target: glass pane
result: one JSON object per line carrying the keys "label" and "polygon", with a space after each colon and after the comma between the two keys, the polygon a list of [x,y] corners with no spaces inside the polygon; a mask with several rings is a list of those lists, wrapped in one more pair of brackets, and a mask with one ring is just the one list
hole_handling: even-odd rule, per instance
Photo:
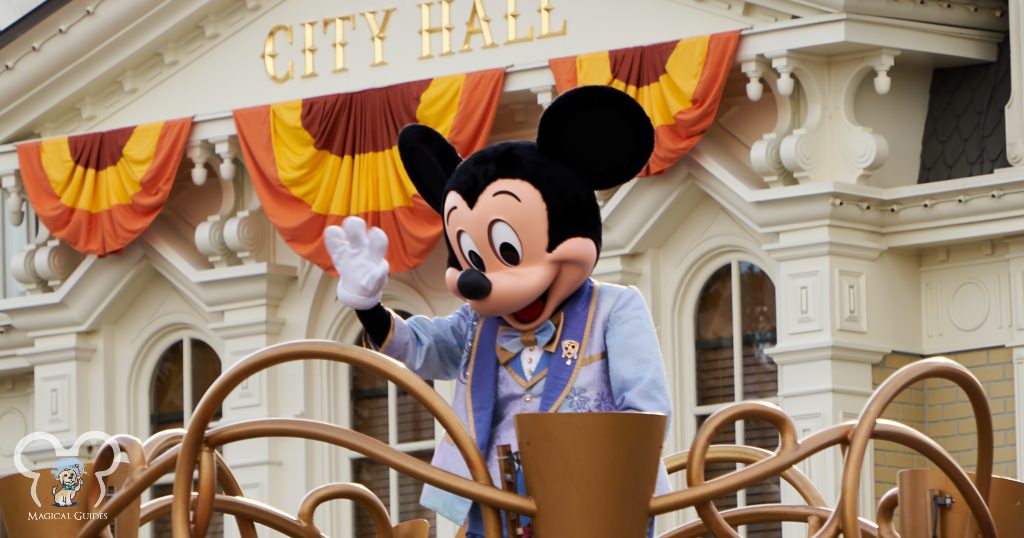
{"label": "glass pane", "polygon": [[[705,465],[705,482],[717,477],[722,476],[737,469],[736,464],[730,463],[709,463]],[[721,444],[736,444],[735,426],[731,424],[727,427],[719,431],[712,441],[712,445]],[[715,506],[721,511],[737,507],[737,498],[735,494],[714,500]],[[703,424],[709,415],[702,415],[697,417],[698,427]]]}
{"label": "glass pane", "polygon": [[[410,395],[399,389],[397,394],[398,442],[403,443],[434,439],[434,418],[423,406]],[[433,382],[427,382],[432,386]]]}
{"label": "glass pane", "polygon": [[[415,479],[399,474],[399,521],[403,522],[415,519],[426,519],[430,524],[430,538],[436,537],[436,515],[430,510],[421,506],[419,500],[422,491],[423,483]],[[433,454],[433,450],[427,450],[409,453],[423,461],[429,463]]]}
{"label": "glass pane", "polygon": [[[171,538],[172,534],[170,514],[166,514],[153,520],[150,526],[153,538]],[[210,538],[220,538],[224,536],[223,529],[224,525],[223,518],[223,514],[216,512],[212,514],[208,531],[206,536]],[[173,494],[173,484],[156,485],[150,489],[151,497],[153,499]],[[217,492],[222,492],[219,488]]]}
{"label": "glass pane", "polygon": [[151,433],[166,429],[181,427],[183,423],[183,342],[178,341],[167,349],[161,356],[154,370],[151,383],[150,415]]}
{"label": "glass pane", "polygon": [[774,286],[767,274],[757,266],[746,262],[739,263],[742,312],[743,348],[743,399],[771,398],[777,395],[777,364],[763,351],[776,344],[776,315]]}
{"label": "glass pane", "polygon": [[[191,339],[192,351],[192,377],[193,410],[197,406],[201,398],[214,381],[221,373],[221,361],[211,346],[201,340]],[[214,419],[218,419],[223,415],[219,408]]]}
{"label": "glass pane", "polygon": [[[744,430],[745,444],[773,451],[778,447],[779,441],[778,433],[774,426],[764,421],[754,420],[744,421]],[[769,504],[781,503],[780,479],[774,476],[747,489],[746,500],[746,505]],[[778,522],[752,524],[747,527],[748,533],[748,538],[776,538],[782,536],[782,525]]]}
{"label": "glass pane", "polygon": [[[390,507],[389,471],[388,467],[364,458],[352,460],[354,481],[367,487],[383,502],[386,507]],[[376,534],[373,520],[368,512],[354,505],[353,510],[355,517],[355,535],[359,538],[375,538]]]}
{"label": "glass pane", "polygon": [[733,376],[732,311],[731,266],[725,265],[718,269],[705,284],[698,300],[695,332],[696,338],[697,404],[702,405],[734,401],[735,395]]}
{"label": "glass pane", "polygon": [[351,386],[352,414],[352,426],[355,431],[368,435],[388,444],[388,389],[386,380],[371,373],[358,368],[352,368]]}

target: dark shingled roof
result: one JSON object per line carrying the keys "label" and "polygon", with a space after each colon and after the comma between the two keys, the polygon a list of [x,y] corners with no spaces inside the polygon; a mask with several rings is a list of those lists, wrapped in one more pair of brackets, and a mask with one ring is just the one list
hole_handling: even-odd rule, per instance
{"label": "dark shingled roof", "polygon": [[995,169],[1009,166],[1006,156],[1004,107],[1010,96],[1010,74],[1008,38],[1004,38],[997,60],[993,63],[934,70],[930,90],[928,110],[923,137],[918,184],[991,173]]}

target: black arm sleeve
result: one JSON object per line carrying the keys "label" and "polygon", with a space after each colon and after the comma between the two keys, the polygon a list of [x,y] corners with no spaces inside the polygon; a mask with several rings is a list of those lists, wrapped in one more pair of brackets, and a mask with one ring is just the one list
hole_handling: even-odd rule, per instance
{"label": "black arm sleeve", "polygon": [[392,318],[391,314],[379,303],[368,310],[356,310],[357,317],[363,326],[370,341],[375,345],[379,346],[387,337],[391,330]]}

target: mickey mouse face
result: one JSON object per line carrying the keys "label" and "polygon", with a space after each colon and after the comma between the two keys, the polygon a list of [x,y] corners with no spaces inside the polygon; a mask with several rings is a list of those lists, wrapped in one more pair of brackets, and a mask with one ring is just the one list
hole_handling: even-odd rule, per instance
{"label": "mickey mouse face", "polygon": [[482,316],[502,316],[510,325],[527,331],[540,325],[587,279],[597,259],[601,243],[601,218],[594,191],[625,183],[641,170],[653,149],[653,126],[641,107],[629,96],[613,88],[593,86],[571,90],[554,101],[540,118],[537,142],[505,142],[480,150],[464,161],[439,133],[419,124],[405,127],[399,137],[399,151],[407,171],[421,196],[442,216],[449,253],[446,284],[453,293],[465,299]]}
{"label": "mickey mouse face", "polygon": [[539,190],[526,181],[519,179],[500,179],[487,185],[472,208],[457,191],[450,191],[446,198],[444,214],[446,237],[458,261],[458,267],[450,267],[446,273],[446,284],[452,292],[466,299],[477,312],[486,316],[503,316],[510,325],[525,330],[534,328],[550,318],[554,310],[586,280],[597,258],[597,247],[593,240],[581,236],[562,241],[552,252],[547,251],[549,227],[546,204]]}

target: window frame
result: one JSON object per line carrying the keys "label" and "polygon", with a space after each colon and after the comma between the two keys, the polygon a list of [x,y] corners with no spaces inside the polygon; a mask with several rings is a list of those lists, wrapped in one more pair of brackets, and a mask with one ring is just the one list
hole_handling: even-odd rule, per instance
{"label": "window frame", "polygon": [[[217,340],[191,327],[176,326],[167,328],[163,331],[150,335],[141,355],[147,359],[140,366],[135,381],[136,390],[140,391],[136,398],[140,412],[132,419],[140,432],[147,432],[140,437],[144,439],[154,434],[152,419],[153,412],[151,395],[153,380],[157,368],[165,352],[178,342],[198,340],[204,343],[212,349],[220,361],[221,372],[225,371],[224,354],[218,349]],[[184,382],[186,374],[191,381],[190,371],[192,354],[191,345],[183,344],[182,373],[183,379],[183,427],[187,428],[192,415],[192,384]],[[142,495],[143,503],[153,499],[152,492],[156,487],[172,485],[174,481],[174,474],[167,474],[157,479]],[[148,538],[154,535],[154,526],[150,524],[139,528],[139,538]],[[221,424],[222,418],[211,420],[209,427],[213,428]],[[193,479],[199,477],[196,470]]]}
{"label": "window frame", "polygon": [[[717,270],[726,265],[731,265],[731,287],[739,286],[739,263],[748,263],[756,266],[764,272],[776,288],[776,330],[778,334],[782,319],[779,312],[778,281],[777,268],[772,260],[760,257],[751,249],[730,240],[716,240],[709,242],[692,257],[693,262],[680,267],[680,284],[678,298],[673,308],[677,322],[672,325],[678,329],[674,339],[674,350],[680,359],[677,364],[666,364],[676,403],[673,410],[674,422],[678,427],[672,435],[676,446],[681,450],[687,449],[696,433],[699,416],[708,415],[727,405],[740,401],[751,401],[742,399],[742,382],[734,393],[734,401],[712,404],[698,405],[696,372],[697,362],[697,338],[695,332],[698,308],[704,286]],[[735,368],[736,360],[742,361],[742,332],[737,336],[736,325],[742,322],[742,316],[733,316],[733,343],[734,377],[742,374],[742,369]],[[696,513],[689,509],[668,523],[673,524],[695,519]],[[685,477],[679,474],[672,476],[674,489],[685,487]],[[733,293],[732,308],[735,313],[741,300],[738,293]],[[737,492],[738,507],[745,504],[746,491]],[[745,439],[740,432],[744,430],[742,423],[736,423],[736,440]],[[781,401],[776,392],[776,397],[756,399],[780,405]],[[741,530],[741,535],[746,537],[746,525]],[[739,354],[735,349],[739,339]]]}

